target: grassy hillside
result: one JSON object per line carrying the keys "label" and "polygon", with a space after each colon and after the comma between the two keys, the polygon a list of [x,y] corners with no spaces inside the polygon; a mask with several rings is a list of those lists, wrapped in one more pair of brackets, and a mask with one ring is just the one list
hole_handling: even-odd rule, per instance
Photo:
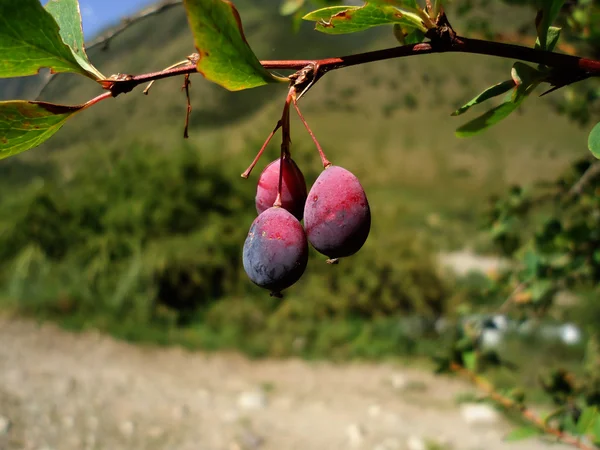
{"label": "grassy hillside", "polygon": [[[124,336],[213,347],[240,346],[256,354],[285,354],[295,350],[298,338],[306,339],[300,352],[308,355],[369,356],[413,351],[423,344],[398,317],[407,312],[444,313],[459,295],[434,265],[434,253],[444,248],[472,244],[479,216],[488,196],[512,183],[554,177],[569,160],[586,153],[586,132],[548,108],[548,99],[532,98],[520,112],[480,137],[459,141],[452,131],[467,119],[450,117],[450,112],[489,85],[508,78],[511,62],[482,56],[449,54],[407,58],[351,68],[327,74],[301,102],[304,113],[332,162],[354,171],[365,187],[373,213],[373,230],[364,248],[350,260],[331,268],[313,251],[308,272],[280,304],[250,283],[241,269],[241,246],[255,212],[253,201],[257,173],[248,181],[239,178],[280,116],[286,86],[270,86],[231,94],[197,76],[192,77],[192,116],[189,142],[182,138],[185,108],[180,79],[158,81],[147,97],[138,90],[100,104],[74,118],[45,145],[0,163],[0,186],[6,194],[0,201],[0,301],[28,312],[50,314],[79,327],[92,324]],[[396,45],[388,29],[337,37],[319,34],[307,23],[296,35],[271,0],[238,1],[249,42],[261,59],[303,59],[345,54]],[[89,57],[104,74],[152,72],[168,66],[195,51],[183,9],[178,7],[133,25],[113,40],[108,51],[94,48]],[[45,90],[41,98],[62,103],[80,103],[101,92],[94,82],[60,74]],[[318,156],[298,119],[293,121],[293,154],[310,185],[320,171]],[[516,10],[493,3],[487,13],[517,27]],[[12,81],[1,84],[6,93],[35,93],[34,86]],[[257,168],[257,172],[277,155],[277,138]],[[191,314],[182,319],[169,308],[191,307]],[[171,325],[183,320],[190,326],[174,330]]]}
{"label": "grassy hillside", "polygon": [[[485,197],[511,183],[554,176],[572,157],[585,153],[586,132],[548,108],[548,99],[532,98],[520,112],[480,137],[464,140],[455,137],[452,131],[467,119],[450,117],[450,112],[489,85],[508,78],[511,62],[484,56],[447,54],[386,61],[329,73],[302,102],[305,114],[332,161],[355,171],[367,188],[377,212],[420,227],[424,225],[430,212],[462,218],[471,223],[474,204],[481,204]],[[70,121],[56,136],[43,146],[0,165],[4,179],[17,170],[20,164],[56,164],[58,171],[68,175],[75,171],[82,155],[90,150],[90,144],[126,149],[134,142],[149,142],[167,151],[181,144],[185,105],[179,78],[157,82],[149,96],[141,95],[141,89],[99,105]],[[286,89],[282,86],[272,86],[231,94],[198,76],[193,77],[190,141],[201,151],[217,151],[241,173],[253,156],[246,143],[253,142],[256,150],[279,116]],[[328,36],[313,31],[310,23],[305,24],[298,34],[294,34],[287,19],[281,18],[272,2],[264,0],[259,2],[237,1],[249,41],[261,59],[325,57],[390,46],[395,42],[387,28],[346,36]],[[90,51],[90,58],[105,74],[149,72],[165,67],[193,52],[192,39],[183,9],[177,7],[135,24],[111,42],[108,52],[96,47]],[[72,75],[60,75],[43,91],[42,99],[79,104],[100,91],[95,84]],[[318,171],[318,160],[306,133],[296,120],[293,134],[295,157],[304,162],[304,170]],[[517,10],[493,3],[489,12],[517,28]],[[277,142],[270,149],[272,158],[276,155]],[[454,25],[460,31],[460,20]],[[20,92],[13,86],[11,92]]]}

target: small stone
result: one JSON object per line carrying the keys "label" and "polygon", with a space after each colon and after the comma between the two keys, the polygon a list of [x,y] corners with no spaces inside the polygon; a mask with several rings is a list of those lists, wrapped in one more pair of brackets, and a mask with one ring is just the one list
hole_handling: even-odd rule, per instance
{"label": "small stone", "polygon": [[152,439],[157,439],[163,436],[165,431],[161,428],[157,426],[153,426],[148,429],[147,432],[148,437]]}
{"label": "small stone", "polygon": [[499,414],[494,408],[486,404],[479,404],[463,404],[461,407],[461,413],[464,420],[470,425],[488,425],[497,423],[499,420]]}
{"label": "small stone", "polygon": [[199,402],[203,405],[207,405],[210,404],[211,400],[211,395],[209,391],[205,389],[199,389],[196,393],[197,398]]}
{"label": "small stone", "polygon": [[134,434],[135,427],[134,423],[130,421],[126,421],[122,423],[121,423],[119,427],[119,430],[124,437],[130,437]]}
{"label": "small stone", "polygon": [[293,400],[291,397],[283,396],[282,397],[278,397],[276,398],[271,402],[272,406],[281,409],[290,410],[293,406]]}
{"label": "small stone", "polygon": [[267,401],[264,391],[260,390],[254,391],[248,391],[241,394],[238,399],[238,405],[241,409],[248,410],[257,410],[262,409],[266,407]]}
{"label": "small stone", "polygon": [[408,440],[407,441],[407,449],[410,450],[427,450],[427,446],[425,442],[420,437],[414,436],[410,436]]}
{"label": "small stone", "polygon": [[362,443],[364,439],[364,431],[360,425],[356,424],[352,424],[347,427],[346,433],[350,447],[359,447]]}
{"label": "small stone", "polygon": [[264,443],[264,439],[260,436],[257,435],[248,429],[244,429],[240,434],[240,440],[244,449],[253,450],[260,448]]}
{"label": "small stone", "polygon": [[384,414],[383,419],[387,425],[398,426],[401,422],[400,416],[396,414],[391,412],[388,412]]}
{"label": "small stone", "polygon": [[381,412],[381,407],[378,405],[376,404],[372,404],[374,405],[370,405],[367,411],[368,415],[373,418],[380,416]]}
{"label": "small stone", "polygon": [[224,422],[229,423],[233,423],[237,421],[240,417],[240,416],[238,412],[234,410],[230,410],[223,413],[221,417]]}
{"label": "small stone", "polygon": [[390,378],[390,382],[393,388],[397,390],[402,390],[407,386],[408,382],[407,380],[403,375],[399,374],[393,374]]}
{"label": "small stone", "polygon": [[373,450],[399,450],[401,449],[401,445],[399,441],[397,439],[393,438],[388,438],[383,441],[377,445],[375,446]]}
{"label": "small stone", "polygon": [[89,416],[87,420],[87,427],[91,430],[95,430],[98,428],[99,422],[98,418],[95,416]]}
{"label": "small stone", "polygon": [[12,424],[10,420],[6,417],[0,415],[0,436],[7,435],[10,430],[12,426]]}
{"label": "small stone", "polygon": [[184,405],[173,408],[172,415],[173,419],[177,421],[181,420],[188,415],[189,415],[190,409],[188,405]]}
{"label": "small stone", "polygon": [[73,428],[74,424],[74,418],[71,416],[66,416],[62,418],[62,424],[64,428],[69,429]]}

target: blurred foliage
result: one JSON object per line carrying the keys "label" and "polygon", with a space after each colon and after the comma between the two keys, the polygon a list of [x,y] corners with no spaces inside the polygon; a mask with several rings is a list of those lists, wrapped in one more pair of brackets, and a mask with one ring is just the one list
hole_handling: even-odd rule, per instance
{"label": "blurred foliage", "polygon": [[[179,343],[207,348],[227,346],[246,349],[251,354],[286,354],[368,356],[409,352],[421,345],[400,321],[402,317],[415,314],[432,320],[444,314],[451,284],[437,271],[430,244],[412,234],[387,237],[375,232],[360,256],[335,266],[328,265],[322,256],[313,251],[306,278],[278,302],[248,281],[241,264],[241,250],[248,228],[256,214],[254,206],[255,183],[242,181],[231,165],[219,163],[217,156],[202,156],[192,145],[165,152],[151,146],[137,144],[123,152],[121,148],[90,152],[67,180],[57,177],[34,182],[16,196],[0,202],[0,282],[5,304],[28,314],[54,318],[78,327],[92,326],[111,330],[124,337]],[[313,179],[316,174],[307,169],[306,174]],[[394,257],[381,258],[384,252]]]}
{"label": "blurred foliage", "polygon": [[516,186],[511,189],[506,197],[492,200],[487,223],[493,241],[501,252],[515,261],[514,268],[503,276],[497,284],[500,289],[520,289],[512,296],[513,302],[524,307],[526,311],[545,314],[552,305],[556,294],[564,290],[594,289],[600,278],[600,176],[597,164],[591,157],[576,162],[555,183],[542,183],[527,189]]}

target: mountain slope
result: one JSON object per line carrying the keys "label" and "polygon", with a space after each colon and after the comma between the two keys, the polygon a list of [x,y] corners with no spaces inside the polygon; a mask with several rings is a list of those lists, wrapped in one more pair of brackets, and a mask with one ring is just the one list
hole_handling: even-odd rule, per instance
{"label": "mountain slope", "polygon": [[[565,162],[585,153],[586,132],[549,109],[549,99],[533,98],[517,113],[481,136],[466,140],[456,139],[453,130],[483,110],[469,113],[466,118],[452,118],[449,113],[486,87],[508,77],[512,61],[476,55],[444,54],[379,62],[329,73],[302,101],[304,114],[332,160],[356,172],[382,209],[396,216],[407,201],[417,204],[438,200],[443,206],[455,201],[457,210],[471,211],[473,203],[511,183],[551,177],[564,167]],[[167,151],[181,144],[186,100],[181,90],[182,79],[169,79],[157,82],[148,96],[141,95],[142,87],[129,94],[102,103],[76,117],[43,146],[1,163],[0,170],[4,179],[17,163],[46,166],[55,163],[62,174],[72,173],[83,153],[117,145],[125,151],[132,142],[150,142]],[[228,92],[197,75],[192,77],[192,106],[190,139],[201,151],[217,153],[243,171],[278,118],[285,96],[285,86],[271,86],[234,93]],[[308,22],[294,35],[288,20],[278,15],[277,8],[270,0],[236,1],[250,44],[261,59],[305,59],[347,54],[396,45],[388,27],[342,37],[316,33]],[[112,41],[108,52],[96,47],[89,52],[90,59],[104,74],[152,72],[168,66],[195,51],[183,7],[174,7],[160,14],[135,23]],[[42,99],[64,103],[80,103],[100,93],[99,87],[88,80],[67,74],[56,76],[44,92]],[[293,121],[294,156],[316,173],[318,161],[309,138],[298,121]],[[518,10],[493,3],[488,12],[517,28]],[[11,93],[27,93],[27,86],[5,81],[0,88]],[[276,138],[269,148],[270,156],[277,154]],[[460,32],[460,20],[454,24]]]}

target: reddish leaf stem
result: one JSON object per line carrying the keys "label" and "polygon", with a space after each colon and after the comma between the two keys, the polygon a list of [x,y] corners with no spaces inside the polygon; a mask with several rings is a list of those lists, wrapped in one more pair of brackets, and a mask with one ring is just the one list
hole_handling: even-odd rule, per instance
{"label": "reddish leaf stem", "polygon": [[85,103],[82,109],[85,109],[96,104],[105,99],[110,98],[113,96],[111,92],[106,92],[102,94],[101,94]]}
{"label": "reddish leaf stem", "polygon": [[324,169],[328,168],[332,164],[327,158],[321,146],[313,132],[305,119],[302,114],[297,103],[296,95],[294,95],[292,100],[295,108],[302,122],[307,130],[313,141],[319,153]]}
{"label": "reddish leaf stem", "polygon": [[278,185],[277,196],[273,206],[282,207],[282,194],[283,172],[283,160],[290,157],[290,152],[289,150],[291,142],[290,127],[290,104],[295,98],[295,87],[290,87],[285,103],[281,119],[282,129],[282,138],[280,158],[280,163]]}
{"label": "reddish leaf stem", "polygon": [[263,145],[250,165],[244,172],[241,176],[243,178],[248,178],[251,172],[255,166],[274,135],[277,131],[282,125],[282,121],[279,120],[272,132],[268,136]]}

